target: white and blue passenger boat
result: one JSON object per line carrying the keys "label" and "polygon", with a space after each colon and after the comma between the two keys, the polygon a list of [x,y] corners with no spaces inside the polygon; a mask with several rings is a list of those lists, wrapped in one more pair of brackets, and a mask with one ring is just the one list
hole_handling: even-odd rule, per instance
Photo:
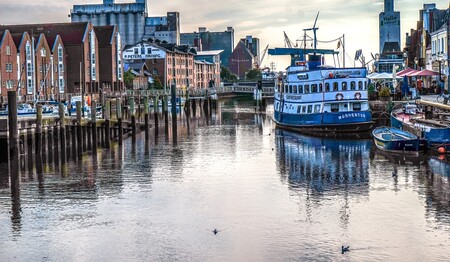
{"label": "white and blue passenger boat", "polygon": [[329,132],[351,132],[366,131],[372,128],[373,123],[368,101],[368,85],[366,68],[336,68],[322,65],[323,57],[329,50],[310,49],[303,52],[299,49],[298,60],[293,59],[292,65],[287,68],[286,74],[277,85],[275,92],[274,109],[274,120],[277,126],[306,133]]}

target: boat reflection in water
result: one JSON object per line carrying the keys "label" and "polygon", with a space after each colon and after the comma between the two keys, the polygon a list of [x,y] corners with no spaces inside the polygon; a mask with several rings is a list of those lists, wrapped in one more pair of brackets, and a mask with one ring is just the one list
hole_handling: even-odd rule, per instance
{"label": "boat reflection in water", "polygon": [[435,174],[436,174],[450,178],[450,161],[444,157],[441,157],[442,159],[441,158],[432,156],[428,161],[428,164],[430,168],[431,171]]}
{"label": "boat reflection in water", "polygon": [[342,188],[344,192],[354,191],[359,194],[368,192],[369,172],[369,160],[372,141],[368,139],[353,139],[313,137],[276,129],[276,136],[277,157],[279,161],[279,165],[280,173],[283,178],[288,180],[289,185],[294,188],[304,188],[316,193],[320,193]]}

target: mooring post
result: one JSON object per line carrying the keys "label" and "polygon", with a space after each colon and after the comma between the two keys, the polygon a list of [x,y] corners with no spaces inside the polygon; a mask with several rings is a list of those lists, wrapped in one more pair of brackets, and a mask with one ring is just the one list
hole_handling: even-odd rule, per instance
{"label": "mooring post", "polygon": [[168,116],[168,99],[167,95],[164,95],[163,98],[163,110],[164,114],[165,128],[165,134],[168,135],[169,131],[169,126],[168,128],[169,123]]}
{"label": "mooring post", "polygon": [[148,115],[149,107],[148,98],[146,95],[143,99],[144,109],[144,121],[145,137],[145,141],[148,141],[149,139],[149,113]]}
{"label": "mooring post", "polygon": [[36,166],[36,170],[38,174],[42,174],[42,105],[37,103],[36,108],[36,132],[35,137],[36,137],[35,142],[35,146]]}
{"label": "mooring post", "polygon": [[[81,111],[82,106],[80,101],[77,101],[76,104],[77,125],[77,145],[78,159],[81,160],[82,156],[82,119],[81,115],[82,109]],[[75,145],[73,145],[73,148],[75,148]]]}
{"label": "mooring post", "polygon": [[172,135],[174,143],[176,143],[177,139],[177,119],[176,106],[177,108],[176,99],[176,85],[174,84],[172,85],[171,86],[171,102],[172,120]]}
{"label": "mooring post", "polygon": [[135,103],[134,98],[132,95],[129,99],[129,103],[131,119],[132,131],[132,140],[135,141],[136,139],[136,125],[135,108]]}
{"label": "mooring post", "polygon": [[59,168],[60,159],[59,156],[60,156],[59,151],[59,133],[58,126],[56,125],[54,126],[53,127],[53,137],[54,141],[53,145],[54,160],[56,169],[57,168]]}
{"label": "mooring post", "polygon": [[110,148],[110,112],[111,102],[108,98],[105,103],[105,110],[104,114],[105,120],[105,146],[106,148]]}
{"label": "mooring post", "polygon": [[33,156],[33,132],[31,128],[28,128],[27,131],[27,161],[28,171],[31,173],[33,170],[33,165],[34,161]]}
{"label": "mooring post", "polygon": [[53,160],[53,134],[52,129],[49,125],[47,128],[47,148],[48,154],[47,152],[48,163],[51,164],[52,164]]}
{"label": "mooring post", "polygon": [[9,170],[11,185],[12,186],[19,182],[19,153],[18,142],[19,135],[18,130],[17,107],[17,96],[16,91],[7,91],[8,101],[8,117],[9,139],[9,153],[10,157],[9,162]]}
{"label": "mooring post", "polygon": [[92,150],[94,155],[98,154],[97,153],[97,132],[96,113],[96,103],[95,101],[91,101],[91,115],[92,133]]}
{"label": "mooring post", "polygon": [[116,112],[118,124],[118,137],[120,147],[122,144],[123,138],[123,134],[122,117],[122,103],[121,98],[118,98],[116,101]]}
{"label": "mooring post", "polygon": [[60,151],[61,157],[61,163],[63,166],[66,162],[66,143],[67,143],[66,139],[65,120],[64,104],[61,101],[59,104],[59,108],[60,128],[60,143],[61,153]]}
{"label": "mooring post", "polygon": [[156,134],[157,136],[159,127],[158,128],[159,122],[158,115],[159,101],[159,97],[157,94],[154,98],[153,105],[154,111],[153,109],[154,115],[155,132],[155,136]]}

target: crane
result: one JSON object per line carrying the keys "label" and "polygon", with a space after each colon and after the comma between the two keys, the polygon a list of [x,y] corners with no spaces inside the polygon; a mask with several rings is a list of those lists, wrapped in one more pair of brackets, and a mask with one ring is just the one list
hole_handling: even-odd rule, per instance
{"label": "crane", "polygon": [[[319,29],[316,25],[318,18],[320,12],[318,12],[316,16],[316,18],[314,24],[312,28],[303,29],[304,31],[305,39],[306,37],[306,31],[308,31],[312,30],[314,35],[314,40],[313,38],[314,44],[314,49],[318,48],[317,47],[316,31]],[[304,40],[305,42],[305,47],[306,45],[306,39]]]}
{"label": "crane", "polygon": [[261,57],[260,55],[259,63],[259,67],[261,66],[267,52],[269,45],[268,43],[267,45],[263,51]]}
{"label": "crane", "polygon": [[294,46],[293,42],[291,41],[285,32],[286,31],[283,31],[284,35],[285,46],[289,48],[293,48]]}

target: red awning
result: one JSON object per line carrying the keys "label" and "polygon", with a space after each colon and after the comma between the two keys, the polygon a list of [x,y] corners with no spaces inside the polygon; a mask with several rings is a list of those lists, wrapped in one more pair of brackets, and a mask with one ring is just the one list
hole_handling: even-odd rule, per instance
{"label": "red awning", "polygon": [[400,77],[405,76],[409,76],[411,74],[415,73],[420,72],[420,71],[410,68],[406,68],[408,69],[405,69],[397,73],[397,76]]}
{"label": "red awning", "polygon": [[435,76],[439,75],[439,72],[432,71],[432,70],[425,69],[418,72],[409,74],[407,75],[409,76]]}

